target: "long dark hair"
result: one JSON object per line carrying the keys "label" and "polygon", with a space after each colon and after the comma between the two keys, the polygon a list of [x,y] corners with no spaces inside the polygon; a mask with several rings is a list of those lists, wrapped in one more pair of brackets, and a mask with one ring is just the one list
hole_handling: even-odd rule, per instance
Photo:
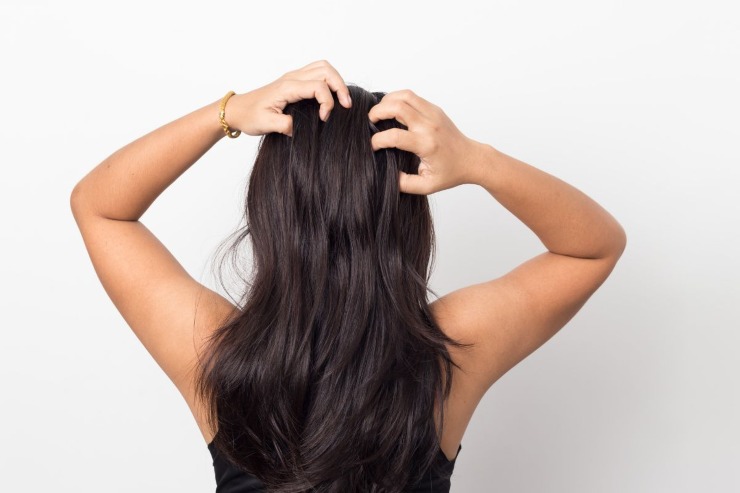
{"label": "long dark hair", "polygon": [[440,446],[434,420],[434,406],[437,401],[439,422],[444,427],[444,402],[450,392],[453,364],[446,346],[470,347],[445,335],[433,319],[427,300],[428,285],[435,246],[433,223],[427,196],[399,192],[398,170],[416,174],[420,158],[412,153],[393,148],[372,151],[371,136],[376,132],[403,125],[394,119],[372,124],[367,113],[385,94],[349,85],[353,106],[346,110],[337,100],[327,122],[320,121],[317,100],[308,99],[287,105],[283,113],[293,116],[293,136],[273,133],[262,136],[246,193],[245,226],[236,233],[229,253],[237,256],[240,243],[250,236],[252,249],[252,274],[237,303],[239,311],[210,335],[196,378],[197,395],[207,404],[207,420],[216,433],[213,444],[235,466],[261,479],[269,491],[285,493],[316,492],[397,492],[421,479],[422,474],[435,465]]}

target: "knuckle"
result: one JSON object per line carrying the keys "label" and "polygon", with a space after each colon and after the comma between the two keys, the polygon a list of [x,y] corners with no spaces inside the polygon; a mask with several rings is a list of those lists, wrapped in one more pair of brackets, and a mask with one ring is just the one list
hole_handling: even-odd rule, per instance
{"label": "knuckle", "polygon": [[393,101],[392,101],[388,107],[390,111],[394,114],[398,114],[402,111],[403,105],[400,101],[395,100]]}
{"label": "knuckle", "polygon": [[414,95],[413,91],[410,89],[403,89],[399,91],[399,95],[402,99],[407,100],[411,99]]}
{"label": "knuckle", "polygon": [[329,95],[329,99],[331,99],[331,91],[329,86],[327,82],[323,80],[316,80],[313,85],[317,93],[321,93],[325,96]]}
{"label": "knuckle", "polygon": [[439,145],[437,141],[436,140],[432,138],[427,138],[429,139],[425,139],[424,148],[426,153],[428,154],[432,154],[436,153],[439,149]]}

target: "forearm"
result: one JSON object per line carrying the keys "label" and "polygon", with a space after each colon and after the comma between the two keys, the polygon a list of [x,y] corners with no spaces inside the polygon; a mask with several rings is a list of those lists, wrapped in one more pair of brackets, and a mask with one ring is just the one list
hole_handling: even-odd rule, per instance
{"label": "forearm", "polygon": [[111,219],[135,221],[139,219],[158,196],[225,135],[218,118],[220,99],[160,127],[117,150],[83,177],[74,189],[71,200],[75,209],[86,214],[93,214]]}
{"label": "forearm", "polygon": [[592,199],[574,187],[556,177],[501,152],[486,144],[482,144],[477,155],[475,182],[489,192],[494,198],[532,230],[551,252],[580,258],[600,258],[621,254],[626,244],[626,235],[620,224],[608,212]]}

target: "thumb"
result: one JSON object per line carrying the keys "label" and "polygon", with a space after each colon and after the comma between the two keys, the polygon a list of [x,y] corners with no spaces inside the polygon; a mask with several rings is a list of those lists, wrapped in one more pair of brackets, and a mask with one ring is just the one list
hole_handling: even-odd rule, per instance
{"label": "thumb", "polygon": [[415,174],[410,174],[399,170],[399,188],[401,192],[413,194],[424,195],[428,194],[428,187],[427,185],[428,179],[426,180],[422,176]]}
{"label": "thumb", "polygon": [[292,136],[293,123],[291,115],[287,115],[280,113],[273,113],[267,120],[270,129],[274,132],[278,132],[285,135]]}

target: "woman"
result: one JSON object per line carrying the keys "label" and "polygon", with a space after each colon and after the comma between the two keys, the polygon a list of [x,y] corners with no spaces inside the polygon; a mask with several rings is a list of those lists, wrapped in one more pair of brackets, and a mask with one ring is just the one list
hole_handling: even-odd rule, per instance
{"label": "woman", "polygon": [[[329,62],[319,60],[248,93],[227,96],[161,127],[113,153],[79,182],[71,195],[71,207],[100,281],[128,324],[184,396],[212,454],[219,491],[341,492],[354,491],[449,491],[451,475],[467,425],[484,393],[505,373],[549,339],[572,318],[610,274],[626,245],[625,231],[611,215],[582,192],[555,177],[462,134],[441,109],[409,90],[375,94],[346,84]],[[248,236],[252,242],[254,277],[237,306],[193,279],[139,219],[159,194],[223,137],[264,135],[250,178],[245,214],[248,223],[235,245]],[[427,304],[426,298],[434,234],[426,195],[463,184],[477,184],[535,232],[547,249],[502,277],[460,289]]]}

